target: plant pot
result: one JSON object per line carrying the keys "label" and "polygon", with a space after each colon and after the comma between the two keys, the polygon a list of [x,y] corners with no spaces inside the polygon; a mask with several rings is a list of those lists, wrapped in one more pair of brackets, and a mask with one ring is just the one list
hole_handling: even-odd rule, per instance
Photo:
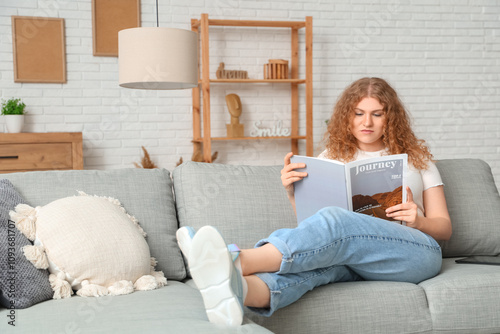
{"label": "plant pot", "polygon": [[8,133],[18,133],[22,132],[22,129],[24,125],[24,115],[4,115],[5,119],[5,123],[7,128]]}

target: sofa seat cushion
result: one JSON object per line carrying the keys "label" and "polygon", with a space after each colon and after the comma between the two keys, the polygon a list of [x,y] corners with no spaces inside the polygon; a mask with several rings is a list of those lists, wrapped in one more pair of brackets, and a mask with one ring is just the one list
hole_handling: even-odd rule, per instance
{"label": "sofa seat cushion", "polygon": [[[45,301],[25,310],[16,310],[15,316],[17,320],[14,327],[7,324],[8,309],[0,309],[0,333],[4,334],[17,333],[122,333],[221,333],[220,328],[210,323],[207,318],[200,293],[187,285],[176,281],[170,281],[168,285],[157,290],[137,292],[129,295],[115,296],[107,296],[96,298],[87,298],[76,296],[66,299]],[[247,320],[242,327],[224,328],[224,333],[271,333],[265,329]]]}
{"label": "sofa seat cushion", "polygon": [[454,257],[476,255],[495,255],[500,254],[500,196],[493,177],[490,166],[484,161],[477,159],[449,159],[437,161],[436,165],[440,172],[444,185],[444,189],[453,231],[450,240],[441,242],[443,257]]}
{"label": "sofa seat cushion", "polygon": [[131,169],[105,170],[104,171],[92,170],[46,171],[6,174],[2,177],[9,179],[19,192],[31,206],[43,206],[57,199],[75,195],[77,190],[89,194],[117,198],[126,209],[128,213],[132,215],[140,222],[141,226],[147,234],[147,241],[151,254],[158,262],[155,270],[162,271],[168,279],[183,279],[186,275],[182,256],[176,242],[175,233],[178,227],[172,189],[172,184],[169,171],[162,169]]}
{"label": "sofa seat cushion", "polygon": [[218,228],[228,243],[236,243],[241,248],[249,248],[254,246],[256,242],[265,237],[278,228],[289,228],[296,227],[297,223],[292,206],[288,200],[280,179],[281,166],[241,166],[187,162],[174,169],[172,173],[179,221],[180,226],[192,226],[196,230],[205,225],[211,225]]}
{"label": "sofa seat cushion", "polygon": [[433,322],[434,332],[465,333],[500,333],[500,319],[499,315],[500,305],[500,267],[494,265],[460,264],[455,263],[455,258],[444,259],[441,272],[438,276],[420,283],[426,293]]}
{"label": "sofa seat cushion", "polygon": [[395,282],[360,281],[329,284],[315,289],[305,294],[301,299],[285,308],[278,310],[269,318],[262,317],[247,311],[247,315],[256,323],[265,327],[276,333],[385,333],[432,333],[432,325],[425,294],[422,288],[414,284]]}

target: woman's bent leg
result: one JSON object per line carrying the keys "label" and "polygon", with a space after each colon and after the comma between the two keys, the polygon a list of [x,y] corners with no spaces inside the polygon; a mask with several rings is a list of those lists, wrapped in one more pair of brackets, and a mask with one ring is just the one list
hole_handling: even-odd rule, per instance
{"label": "woman's bent leg", "polygon": [[305,220],[295,229],[281,229],[274,232],[266,239],[258,241],[256,248],[270,242],[283,254],[280,270],[276,274],[301,273],[339,265],[343,265],[348,267],[366,280],[382,280],[403,281],[416,283],[436,275],[440,271],[441,261],[441,251],[439,246],[433,238],[415,229],[377,218],[355,213],[335,207],[329,207],[321,210],[316,214]]}
{"label": "woman's bent leg", "polygon": [[334,282],[362,280],[379,280],[400,281],[416,283],[437,275],[440,269],[442,260],[440,247],[434,239],[418,230],[381,219],[351,212],[335,207],[328,207],[304,221],[296,229],[283,229],[275,231],[268,238],[258,242],[256,248],[271,242],[283,255],[279,272],[256,274],[270,289],[270,308],[250,308],[256,312],[268,316],[277,310],[294,302],[307,292],[318,286]]}

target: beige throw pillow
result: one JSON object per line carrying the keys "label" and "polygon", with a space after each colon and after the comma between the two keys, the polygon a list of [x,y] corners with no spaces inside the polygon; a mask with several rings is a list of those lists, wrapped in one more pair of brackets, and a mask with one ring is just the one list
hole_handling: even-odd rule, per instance
{"label": "beige throw pillow", "polygon": [[34,241],[34,246],[26,246],[24,250],[25,256],[38,268],[48,268],[50,272],[50,281],[56,299],[69,297],[75,289],[80,296],[96,296],[125,294],[137,290],[149,290],[165,285],[166,281],[162,272],[154,272],[156,261],[151,257],[145,234],[135,218],[127,213],[117,200],[112,198],[92,196],[80,192],[80,195],[57,200],[42,207],[33,208],[24,204],[17,205],[15,212],[11,212],[11,217],[20,231],[29,239]]}

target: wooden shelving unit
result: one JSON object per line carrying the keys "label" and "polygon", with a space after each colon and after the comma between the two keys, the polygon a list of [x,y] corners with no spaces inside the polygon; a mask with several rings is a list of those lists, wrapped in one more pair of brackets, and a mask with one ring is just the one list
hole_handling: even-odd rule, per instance
{"label": "wooden shelving unit", "polygon": [[[312,17],[306,17],[304,21],[266,21],[209,19],[207,14],[202,14],[200,19],[191,19],[191,31],[199,33],[201,61],[201,68],[199,86],[192,89],[193,117],[193,148],[195,152],[203,151],[203,158],[205,162],[211,162],[211,142],[233,140],[286,139],[291,141],[291,151],[298,155],[298,140],[306,140],[306,155],[313,156],[313,98],[312,75]],[[291,93],[291,135],[286,137],[243,137],[239,138],[211,137],[210,106],[210,84],[223,84],[227,83],[246,83],[250,84],[259,83],[265,84],[274,83],[290,85]],[[286,28],[291,30],[291,62],[289,79],[211,79],[209,71],[210,58],[209,53],[209,26],[256,27]],[[299,95],[298,88],[299,84],[305,84],[305,113],[306,135],[299,135]],[[298,56],[299,52],[299,29],[305,29],[305,78],[299,78],[298,74],[299,62]],[[201,105],[200,88],[203,96],[203,102]]]}

